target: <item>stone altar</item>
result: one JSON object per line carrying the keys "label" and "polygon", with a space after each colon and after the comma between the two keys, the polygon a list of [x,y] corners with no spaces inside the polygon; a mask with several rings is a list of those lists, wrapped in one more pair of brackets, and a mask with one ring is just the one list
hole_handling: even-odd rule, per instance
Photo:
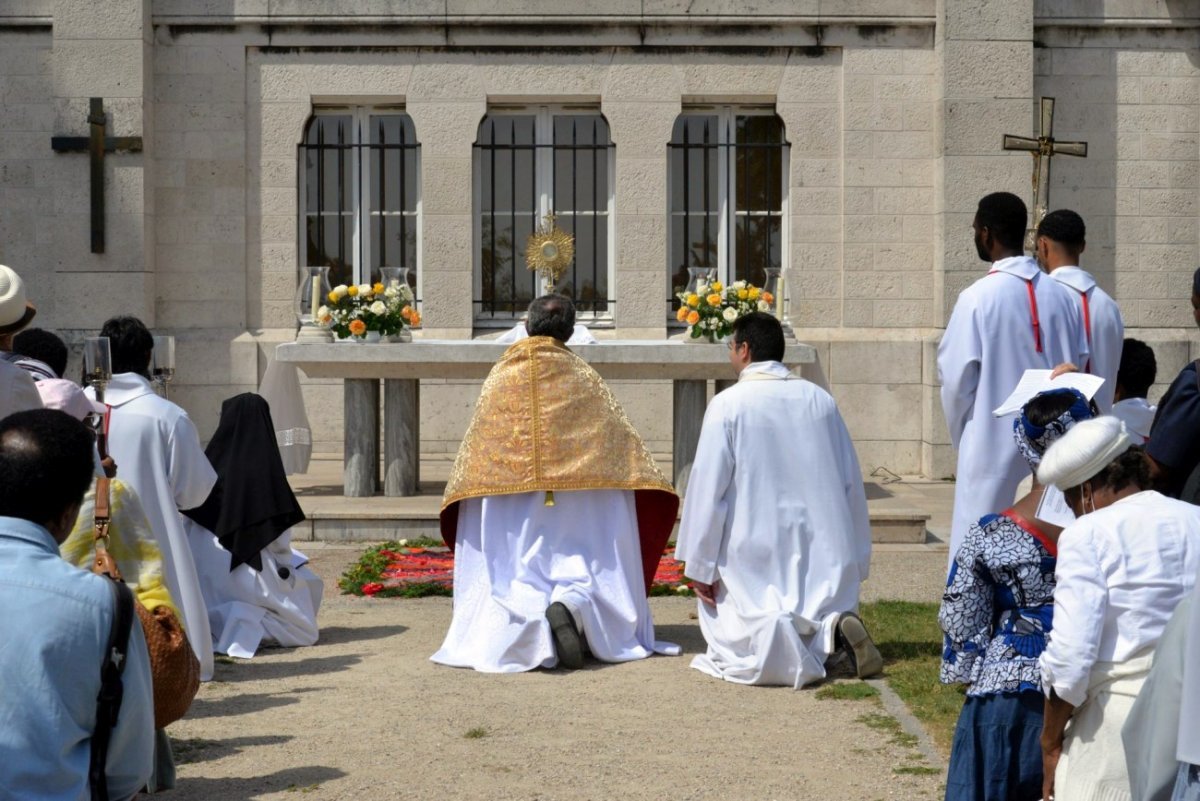
{"label": "stone altar", "polygon": [[[508,346],[485,341],[441,340],[418,340],[404,344],[326,344],[286,343],[277,346],[276,359],[295,365],[311,378],[341,378],[344,383],[345,411],[343,473],[344,494],[349,497],[371,497],[379,488],[379,444],[380,440],[379,381],[383,381],[384,494],[390,496],[416,495],[419,477],[419,383],[422,378],[459,379],[483,379]],[[727,348],[718,345],[688,344],[678,341],[615,340],[570,348],[607,379],[671,379],[673,383],[673,479],[681,494],[692,466],[707,400],[707,380],[716,380],[718,391],[731,383]],[[817,353],[812,346],[789,341],[784,362],[794,368],[816,367]]]}

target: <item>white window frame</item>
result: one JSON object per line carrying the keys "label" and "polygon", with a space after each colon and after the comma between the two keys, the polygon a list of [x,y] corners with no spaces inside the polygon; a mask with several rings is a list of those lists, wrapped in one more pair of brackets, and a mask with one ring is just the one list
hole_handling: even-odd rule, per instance
{"label": "white window frame", "polygon": [[[733,194],[737,185],[736,143],[728,138],[736,134],[736,116],[779,116],[775,106],[724,104],[688,104],[681,108],[680,115],[717,116],[717,187],[719,207],[717,217],[717,279],[726,284],[732,279],[733,267],[730,257],[736,245],[729,241],[739,216],[769,216],[767,212],[738,212]],[[788,270],[790,251],[790,150],[785,123],[780,148],[781,182],[780,193],[781,203],[779,215],[781,220],[780,265],[785,274]],[[669,158],[667,183],[668,191],[667,262],[668,276],[674,271],[672,224],[675,218],[687,215],[687,211],[673,211],[670,207],[670,195],[675,181],[674,166]],[[670,319],[674,325],[679,325],[672,314]],[[692,213],[698,218],[707,215]]]}
{"label": "white window frame", "polygon": [[[588,105],[553,103],[532,103],[528,104],[505,104],[488,107],[485,117],[508,116],[533,116],[535,120],[535,188],[538,199],[535,227],[552,211],[552,203],[554,168],[552,157],[540,158],[539,149],[552,154],[554,117],[560,115],[589,114],[603,115],[599,105]],[[594,327],[612,327],[616,301],[615,238],[615,147],[609,149],[607,161],[607,201],[604,214],[607,219],[607,262],[605,266],[607,277],[608,310],[603,313],[577,311],[577,321],[585,322]],[[473,196],[473,297],[482,298],[482,183],[480,154],[478,148],[473,148],[472,188]],[[476,328],[509,328],[526,313],[522,310],[514,310],[511,316],[483,314],[482,309],[476,313],[474,324]],[[578,212],[579,217],[598,216],[593,212]],[[518,253],[523,252],[523,247],[518,247]]]}
{"label": "white window frame", "polygon": [[[350,190],[353,206],[351,213],[337,212],[337,216],[352,216],[354,224],[351,245],[353,281],[360,284],[367,282],[372,258],[372,242],[368,233],[372,216],[406,216],[412,221],[416,237],[414,270],[416,275],[415,303],[420,308],[423,296],[422,194],[421,147],[414,150],[414,167],[416,171],[414,207],[411,212],[382,212],[371,209],[370,180],[359,180],[365,176],[370,164],[359,164],[357,169],[351,169]],[[322,105],[313,108],[310,118],[305,121],[306,129],[314,116],[351,116],[351,145],[365,145],[369,140],[369,126],[371,117],[408,113],[403,105]],[[309,216],[306,206],[307,170],[298,164],[298,183],[299,187],[298,218],[301,245],[299,249],[298,258],[301,275],[307,268],[307,220]],[[367,147],[356,148],[356,162],[370,153]],[[318,216],[334,216],[334,212],[318,212]]]}

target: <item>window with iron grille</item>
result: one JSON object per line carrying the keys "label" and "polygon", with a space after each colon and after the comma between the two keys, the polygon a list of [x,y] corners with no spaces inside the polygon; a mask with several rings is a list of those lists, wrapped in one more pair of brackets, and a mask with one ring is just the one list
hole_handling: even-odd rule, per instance
{"label": "window with iron grille", "polygon": [[329,265],[330,285],[379,281],[382,267],[409,268],[409,281],[419,297],[419,148],[412,120],[403,110],[365,107],[332,107],[316,109],[306,126],[299,151],[301,214],[301,266]]}
{"label": "window with iron grille", "polygon": [[612,319],[612,261],[613,147],[605,118],[594,109],[541,105],[490,110],[480,125],[475,150],[476,221],[475,309],[477,322],[485,326],[493,321],[506,326],[523,314],[530,301],[540,293],[540,276],[527,269],[524,255],[528,238],[547,214],[554,213],[558,227],[575,237],[575,257],[557,288],[575,300],[579,319],[601,321]]}
{"label": "window with iron grille", "polygon": [[707,268],[722,282],[745,280],[762,287],[766,279],[766,268],[784,268],[786,245],[787,162],[789,149],[782,120],[770,109],[717,106],[688,109],[677,117],[669,145],[669,297],[672,310],[678,306],[674,293],[689,284],[689,268]]}

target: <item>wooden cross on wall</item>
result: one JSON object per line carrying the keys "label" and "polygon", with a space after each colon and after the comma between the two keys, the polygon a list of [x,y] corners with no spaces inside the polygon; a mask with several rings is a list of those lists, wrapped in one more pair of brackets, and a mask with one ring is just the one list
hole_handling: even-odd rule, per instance
{"label": "wooden cross on wall", "polygon": [[105,236],[104,153],[109,152],[142,152],[144,139],[140,136],[120,137],[106,137],[106,118],[101,98],[93,97],[90,101],[89,112],[87,119],[90,128],[88,137],[60,136],[52,137],[51,145],[55,152],[89,152],[90,167],[91,253],[105,253]]}
{"label": "wooden cross on wall", "polygon": [[1052,157],[1056,155],[1087,157],[1087,142],[1058,142],[1053,137],[1053,118],[1055,101],[1054,97],[1041,97],[1040,102],[1040,136],[1034,138],[1007,134],[1003,136],[1002,148],[1007,151],[1029,151],[1034,159],[1032,182],[1033,194],[1032,227],[1026,234],[1026,249],[1032,251],[1034,232],[1049,208],[1049,186]]}

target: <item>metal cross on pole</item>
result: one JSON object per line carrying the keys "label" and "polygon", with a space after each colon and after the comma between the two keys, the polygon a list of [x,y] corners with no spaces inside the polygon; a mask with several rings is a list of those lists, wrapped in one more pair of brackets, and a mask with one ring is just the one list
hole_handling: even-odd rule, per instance
{"label": "metal cross on pole", "polygon": [[1041,97],[1040,102],[1040,136],[1034,138],[1007,134],[1003,136],[1002,148],[1007,151],[1029,151],[1034,159],[1032,182],[1033,193],[1032,226],[1026,234],[1026,249],[1032,251],[1034,232],[1048,210],[1051,163],[1051,158],[1056,155],[1087,157],[1087,142],[1059,142],[1053,138],[1053,118],[1055,101],[1054,97]]}
{"label": "metal cross on pole", "polygon": [[105,240],[104,153],[118,151],[141,152],[143,148],[142,136],[120,137],[106,137],[106,118],[101,98],[93,97],[90,101],[89,112],[87,119],[90,128],[88,137],[58,136],[52,137],[51,144],[54,152],[88,152],[90,160],[91,253],[105,253]]}

